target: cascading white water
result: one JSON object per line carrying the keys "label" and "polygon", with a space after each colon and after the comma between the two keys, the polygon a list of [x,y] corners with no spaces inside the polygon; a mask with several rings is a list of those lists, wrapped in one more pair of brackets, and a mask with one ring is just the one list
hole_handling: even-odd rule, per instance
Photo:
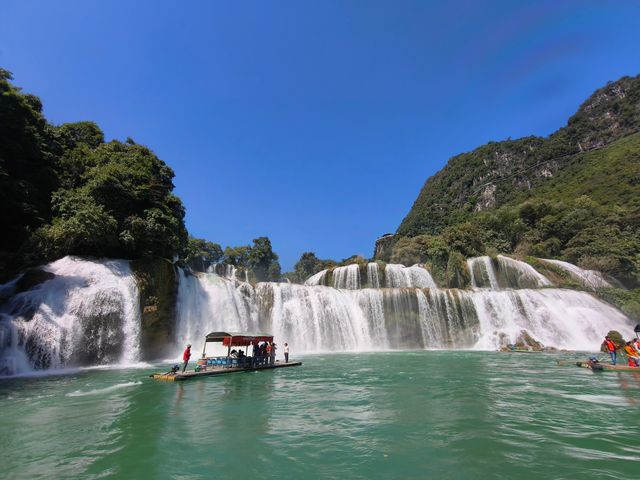
{"label": "cascading white water", "polygon": [[511,342],[525,329],[534,339],[546,345],[569,350],[596,350],[601,342],[604,335],[610,330],[616,330],[626,335],[633,330],[633,323],[622,313],[587,293],[562,289],[532,290],[519,290],[495,292],[486,291],[469,293],[477,314],[480,326],[480,337],[474,347],[481,349],[494,349],[501,345],[500,336],[505,335]]}
{"label": "cascading white water", "polygon": [[[438,289],[426,269],[420,266],[386,265],[385,288],[357,288],[360,284],[360,271],[357,265],[336,268],[332,278],[340,288],[286,283],[259,283],[255,288],[248,283],[236,281],[233,269],[224,268],[225,278],[213,273],[193,274],[180,270],[176,315],[175,355],[188,343],[192,343],[196,352],[208,332],[221,330],[264,331],[275,333],[278,343],[289,342],[293,352],[314,351],[349,351],[408,348],[463,348],[494,349],[516,341],[523,334],[549,347],[596,351],[603,335],[612,329],[628,335],[634,324],[620,312],[587,293],[555,288],[531,289],[522,285],[546,285],[549,280],[537,276],[528,265],[511,259],[493,261],[487,256],[468,261],[469,270],[473,273],[474,290]],[[91,261],[67,257],[44,267],[54,277],[21,293],[18,279],[0,287],[0,297],[4,300],[0,314],[0,375],[20,373],[33,368],[57,368],[68,366],[135,362],[139,357],[140,327],[140,307],[135,280],[126,261]],[[378,269],[374,263],[367,265],[367,283],[375,286]],[[324,283],[328,279],[326,270],[311,277],[306,283]]]}
{"label": "cascading white water", "polygon": [[380,282],[379,275],[379,267],[377,263],[372,262],[367,264],[367,280],[369,288],[381,288]]}
{"label": "cascading white water", "polygon": [[[217,274],[222,277],[232,280],[236,280],[238,269],[234,266],[229,264],[223,263],[216,263],[207,268],[207,273]],[[247,277],[247,271],[245,271],[245,280]]]}
{"label": "cascading white water", "polygon": [[0,374],[8,375],[25,373],[33,369],[53,369],[71,366],[83,366],[119,363],[129,364],[138,360],[140,337],[140,309],[137,285],[127,262],[120,260],[99,261],[65,257],[42,268],[47,272],[53,273],[54,277],[29,290],[12,294],[3,305],[0,323]]}
{"label": "cascading white water", "polygon": [[586,270],[567,262],[551,259],[538,259],[556,266],[569,273],[571,277],[580,282],[586,287],[595,290],[602,288],[612,288],[612,285],[607,281],[600,272],[593,270]]}
{"label": "cascading white water", "polygon": [[501,255],[498,255],[495,261],[488,256],[477,257],[467,259],[467,265],[470,275],[472,288],[488,288],[492,290],[528,288],[536,288],[552,286],[551,282],[527,263]]}
{"label": "cascading white water", "polygon": [[310,287],[281,283],[262,283],[257,286],[256,292],[261,316],[260,325],[273,333],[280,342],[292,343],[297,351],[348,351],[369,350],[375,347],[369,321],[356,299],[362,291],[355,292],[319,286]]}
{"label": "cascading white water", "polygon": [[327,268],[313,275],[307,279],[304,283],[306,285],[311,286],[324,285],[326,281],[326,277],[328,273],[328,272]]}
{"label": "cascading white water", "polygon": [[[524,330],[530,338],[547,346],[568,349],[591,350],[597,349],[604,334],[612,328],[625,333],[633,328],[632,322],[621,313],[587,293],[553,288],[541,289],[476,290],[399,288],[349,290],[320,286],[304,286],[286,283],[259,283],[254,291],[251,285],[200,276],[183,277],[189,288],[180,287],[180,320],[184,326],[179,328],[183,342],[197,342],[207,331],[230,329],[262,330],[273,333],[280,342],[288,342],[297,351],[350,351],[392,348],[462,348],[495,349],[518,340]],[[213,301],[208,296],[226,296],[220,307],[207,306]],[[207,305],[198,307],[203,302]]]}
{"label": "cascading white water", "polygon": [[361,284],[359,265],[357,264],[352,264],[347,266],[337,267],[333,270],[333,287],[340,289],[351,289],[349,290],[359,289]]}
{"label": "cascading white water", "polygon": [[385,285],[389,288],[438,288],[430,273],[422,265],[414,265],[410,267],[406,267],[400,264],[387,264],[385,268]]}
{"label": "cascading white water", "polygon": [[496,290],[500,288],[498,282],[492,263],[490,256],[481,256],[467,259],[467,264],[471,279],[471,284],[473,288],[482,288],[484,287]]}
{"label": "cascading white water", "polygon": [[194,351],[200,348],[207,333],[228,329],[232,331],[248,331],[256,329],[258,317],[257,307],[253,288],[248,283],[241,283],[209,273],[203,274],[190,274],[179,268],[179,284],[176,311],[177,317],[176,326],[177,336],[176,341],[178,349],[189,343],[193,345]]}
{"label": "cascading white water", "polygon": [[500,268],[504,273],[507,278],[507,283],[520,286],[526,286],[539,287],[551,286],[552,284],[546,277],[538,272],[530,265],[524,262],[501,255],[497,257]]}

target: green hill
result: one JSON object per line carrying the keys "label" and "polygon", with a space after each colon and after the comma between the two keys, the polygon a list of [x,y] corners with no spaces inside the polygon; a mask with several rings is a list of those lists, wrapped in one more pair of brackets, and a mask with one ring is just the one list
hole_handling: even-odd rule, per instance
{"label": "green hill", "polygon": [[585,267],[604,271],[631,287],[640,284],[640,76],[623,78],[596,91],[569,120],[567,125],[546,138],[532,137],[491,143],[452,158],[442,170],[427,180],[412,208],[394,235],[381,238],[376,247],[376,258],[406,263],[427,262],[446,273],[447,278],[458,278],[461,273],[448,269],[463,265],[459,257],[499,253],[564,259]]}
{"label": "green hill", "polygon": [[411,236],[428,233],[437,233],[445,227],[469,219],[476,213],[505,205],[521,198],[522,191],[529,191],[545,183],[576,161],[574,155],[601,148],[621,138],[640,131],[640,77],[625,77],[598,90],[581,106],[576,114],[568,120],[568,124],[547,138],[533,137],[489,143],[474,150],[451,158],[443,169],[427,180],[413,206],[399,227],[397,233],[401,236]]}

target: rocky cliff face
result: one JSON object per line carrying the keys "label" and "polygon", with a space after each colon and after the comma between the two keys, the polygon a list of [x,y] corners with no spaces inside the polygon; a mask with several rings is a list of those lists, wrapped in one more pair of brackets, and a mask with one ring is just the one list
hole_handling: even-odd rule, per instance
{"label": "rocky cliff face", "polygon": [[374,258],[379,259],[385,261],[389,261],[391,257],[393,246],[397,239],[396,235],[388,233],[382,236],[377,239],[375,245]]}
{"label": "rocky cliff face", "polygon": [[165,259],[140,259],[131,262],[131,267],[135,275],[140,295],[141,321],[141,335],[140,342],[141,360],[151,360],[162,358],[168,354],[173,345],[175,325],[175,312],[178,289],[178,278],[175,266],[169,261]]}
{"label": "rocky cliff face", "polygon": [[569,162],[572,156],[578,153],[599,148],[628,135],[640,131],[640,77],[625,77],[598,90],[587,100],[569,120],[567,125],[547,138],[533,137],[490,143],[468,153],[464,153],[450,159],[443,169],[427,180],[412,208],[399,227],[397,233],[402,236],[439,233],[442,228],[462,221],[474,213],[498,207],[504,204],[524,190],[532,189],[551,178]]}

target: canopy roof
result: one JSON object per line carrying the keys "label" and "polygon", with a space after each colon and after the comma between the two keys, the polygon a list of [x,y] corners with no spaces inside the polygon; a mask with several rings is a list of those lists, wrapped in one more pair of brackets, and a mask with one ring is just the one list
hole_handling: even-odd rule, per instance
{"label": "canopy roof", "polygon": [[255,344],[261,342],[273,342],[273,335],[268,333],[229,332],[211,332],[206,337],[205,342],[220,342],[225,346],[246,346],[252,343]]}

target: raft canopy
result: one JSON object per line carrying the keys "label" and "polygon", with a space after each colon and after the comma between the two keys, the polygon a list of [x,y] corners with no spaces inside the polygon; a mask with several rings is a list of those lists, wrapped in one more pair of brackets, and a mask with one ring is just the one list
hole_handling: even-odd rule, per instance
{"label": "raft canopy", "polygon": [[206,335],[205,344],[217,342],[221,343],[225,346],[231,347],[238,346],[247,346],[251,344],[256,344],[260,342],[273,342],[273,335],[266,333],[231,332],[212,332]]}

